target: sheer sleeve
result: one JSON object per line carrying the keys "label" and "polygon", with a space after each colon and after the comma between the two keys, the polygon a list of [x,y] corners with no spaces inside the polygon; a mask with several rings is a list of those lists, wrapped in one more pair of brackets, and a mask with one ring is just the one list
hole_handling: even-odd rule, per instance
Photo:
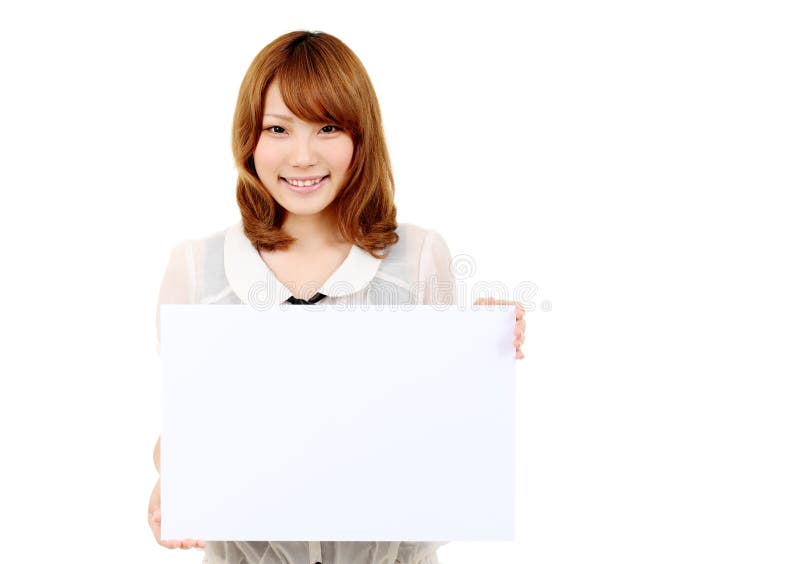
{"label": "sheer sleeve", "polygon": [[434,230],[428,230],[422,245],[419,266],[419,284],[422,289],[421,296],[422,304],[433,305],[453,305],[457,303],[457,295],[454,277],[451,268],[451,255],[448,247],[442,236]]}
{"label": "sheer sleeve", "polygon": [[165,304],[189,304],[195,302],[196,286],[195,262],[193,255],[193,246],[191,241],[184,241],[173,249],[160,287],[158,303],[156,310],[156,324],[157,350],[160,350],[160,305]]}

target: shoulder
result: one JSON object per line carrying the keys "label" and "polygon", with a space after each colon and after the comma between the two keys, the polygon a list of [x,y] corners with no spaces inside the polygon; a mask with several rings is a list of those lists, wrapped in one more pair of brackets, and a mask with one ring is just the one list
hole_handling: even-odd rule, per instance
{"label": "shoulder", "polygon": [[428,304],[455,304],[455,297],[453,289],[451,266],[452,258],[447,244],[443,236],[435,229],[414,224],[406,223],[398,226],[398,231],[402,252],[405,258],[405,269],[403,273],[410,282],[415,294],[415,303]]}
{"label": "shoulder", "polygon": [[449,251],[443,238],[438,231],[412,223],[400,223],[397,228],[398,242],[390,248],[386,257],[382,260],[378,276],[380,278],[410,281],[406,283],[414,283],[419,277],[420,272],[430,268],[432,262],[445,263],[449,262]]}
{"label": "shoulder", "polygon": [[225,293],[227,282],[225,274],[225,250],[227,234],[236,229],[234,226],[199,237],[185,239],[172,247],[165,277],[165,284],[170,287],[186,288],[180,292],[186,294],[185,299],[190,303],[201,303],[210,295]]}
{"label": "shoulder", "polygon": [[217,262],[221,263],[223,259],[223,253],[227,229],[199,237],[184,239],[172,247],[170,257],[170,264],[180,266],[196,274],[205,270],[207,266],[211,266]]}
{"label": "shoulder", "polygon": [[443,236],[437,230],[425,227],[412,223],[400,223],[396,231],[399,237],[398,243],[393,248],[400,246],[401,252],[408,253],[419,258],[426,251],[434,247],[446,246]]}

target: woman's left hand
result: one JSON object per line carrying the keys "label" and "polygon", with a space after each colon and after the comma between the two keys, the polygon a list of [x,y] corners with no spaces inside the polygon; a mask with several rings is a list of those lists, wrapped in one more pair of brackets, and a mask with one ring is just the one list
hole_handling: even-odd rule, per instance
{"label": "woman's left hand", "polygon": [[516,359],[521,359],[525,357],[524,353],[521,350],[521,346],[525,341],[525,331],[526,323],[524,318],[525,310],[519,302],[504,300],[500,300],[491,297],[487,298],[480,298],[476,300],[475,305],[483,305],[516,304],[516,319],[514,333],[514,339],[513,343],[516,349]]}

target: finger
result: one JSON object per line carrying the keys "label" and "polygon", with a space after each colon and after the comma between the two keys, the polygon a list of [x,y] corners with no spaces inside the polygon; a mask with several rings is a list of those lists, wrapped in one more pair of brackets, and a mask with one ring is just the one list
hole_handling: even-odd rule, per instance
{"label": "finger", "polygon": [[507,300],[498,299],[493,297],[487,297],[485,298],[480,298],[476,299],[476,304],[489,305],[509,305],[518,304],[518,302]]}
{"label": "finger", "polygon": [[174,540],[163,540],[161,537],[161,530],[160,526],[161,520],[161,514],[160,510],[155,510],[149,517],[149,523],[154,536],[156,540],[160,545],[170,549],[174,549],[180,547],[180,541]]}
{"label": "finger", "polygon": [[148,523],[157,541],[161,542],[160,535],[160,522],[156,520],[153,514],[148,515]]}

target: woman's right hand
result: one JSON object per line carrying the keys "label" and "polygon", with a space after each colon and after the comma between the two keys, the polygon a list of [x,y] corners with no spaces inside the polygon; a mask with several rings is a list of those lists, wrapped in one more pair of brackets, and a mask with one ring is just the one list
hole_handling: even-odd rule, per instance
{"label": "woman's right hand", "polygon": [[176,540],[162,540],[161,538],[160,479],[156,483],[154,488],[151,494],[148,511],[148,522],[152,532],[156,540],[160,545],[170,549],[179,548],[186,549],[195,547],[201,549],[205,548],[205,543],[201,540],[190,539]]}

